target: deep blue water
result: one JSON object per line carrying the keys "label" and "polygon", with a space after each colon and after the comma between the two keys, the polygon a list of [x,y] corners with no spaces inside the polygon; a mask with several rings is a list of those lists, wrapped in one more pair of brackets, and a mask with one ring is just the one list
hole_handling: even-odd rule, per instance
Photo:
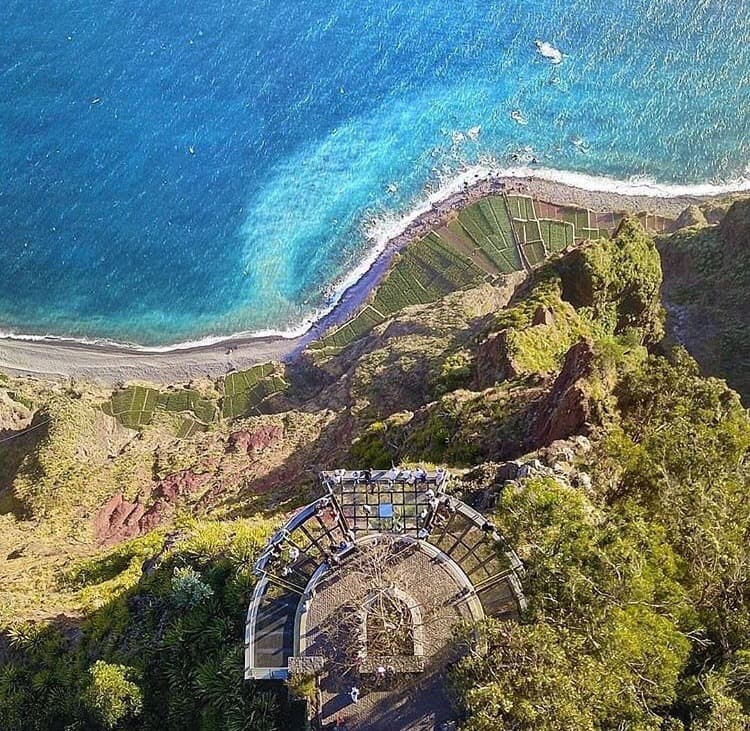
{"label": "deep blue water", "polygon": [[[530,146],[543,167],[621,178],[643,175],[663,183],[724,182],[742,177],[750,160],[750,0],[543,0],[394,2],[390,0],[205,0],[199,4],[158,0],[9,0],[0,31],[0,331],[105,338],[156,345],[239,331],[292,328],[326,301],[332,284],[363,260],[367,244],[362,232],[375,217],[408,211],[432,187],[462,167],[492,157],[503,167],[513,152]],[[535,52],[535,39],[549,40],[566,55],[556,67]],[[519,109],[529,124],[519,125],[508,114]],[[478,125],[482,133],[473,141],[464,134]]]}

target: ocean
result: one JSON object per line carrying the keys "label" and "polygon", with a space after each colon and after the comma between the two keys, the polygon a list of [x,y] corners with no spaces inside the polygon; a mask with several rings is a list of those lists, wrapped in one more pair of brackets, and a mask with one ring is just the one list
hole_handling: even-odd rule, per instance
{"label": "ocean", "polygon": [[[157,348],[240,333],[298,333],[329,306],[409,213],[468,173],[519,167],[543,168],[545,176],[594,185],[604,175],[611,187],[649,186],[662,192],[750,187],[750,0],[543,0],[394,2],[390,0],[205,0],[201,4],[150,0],[9,0],[0,31],[0,333],[122,342]],[[539,53],[535,41],[545,41],[563,54],[559,64]]]}

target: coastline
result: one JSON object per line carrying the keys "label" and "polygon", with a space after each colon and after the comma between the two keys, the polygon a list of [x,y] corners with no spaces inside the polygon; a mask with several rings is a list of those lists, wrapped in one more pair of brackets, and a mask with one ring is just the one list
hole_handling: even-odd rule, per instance
{"label": "coastline", "polygon": [[[313,321],[305,332],[286,336],[257,336],[245,333],[162,348],[148,349],[103,342],[94,344],[56,338],[0,337],[0,370],[14,374],[63,379],[81,379],[109,386],[125,381],[146,381],[161,384],[178,383],[201,377],[217,378],[229,372],[270,360],[293,360],[328,328],[345,322],[369,296],[386,274],[393,256],[408,243],[439,225],[452,213],[485,196],[503,191],[527,194],[552,203],[578,205],[598,211],[645,211],[675,218],[689,205],[742,192],[746,187],[745,182],[724,187],[702,186],[676,188],[676,195],[664,195],[669,190],[647,181],[626,183],[606,178],[597,179],[572,173],[567,175],[569,182],[559,182],[550,171],[523,168],[501,171],[487,165],[466,170],[429,196],[409,214],[389,221],[379,236],[374,230],[369,237],[373,244],[369,255],[344,281],[331,308]],[[599,190],[593,185],[579,188],[571,182],[599,181]]]}

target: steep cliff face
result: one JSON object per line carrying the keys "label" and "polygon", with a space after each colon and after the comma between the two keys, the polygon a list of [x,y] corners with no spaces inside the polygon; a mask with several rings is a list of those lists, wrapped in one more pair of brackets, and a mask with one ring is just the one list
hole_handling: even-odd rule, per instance
{"label": "steep cliff face", "polygon": [[[28,557],[45,547],[34,543],[40,523],[65,551],[88,552],[170,527],[180,515],[209,515],[217,519],[267,510],[290,509],[304,500],[315,485],[315,470],[332,464],[361,462],[380,467],[404,461],[441,463],[457,469],[517,457],[561,438],[591,431],[608,418],[607,401],[613,379],[601,373],[608,353],[634,351],[655,338],[661,326],[658,293],[660,272],[657,252],[636,220],[625,220],[614,239],[590,243],[542,266],[529,277],[517,273],[471,289],[453,292],[436,302],[404,308],[336,355],[302,362],[285,370],[269,368],[284,375],[284,399],[263,403],[268,414],[247,418],[209,420],[216,388],[118,390],[116,399],[74,388],[47,392],[27,413],[16,407],[16,418],[42,420],[38,441],[8,472],[7,491],[18,507],[14,529],[29,537]],[[179,404],[207,417],[202,429],[182,431]],[[142,411],[123,421],[107,414],[120,414],[121,403],[138,403]],[[12,383],[3,391],[7,403]]]}
{"label": "steep cliff face", "polygon": [[105,475],[107,462],[119,452],[131,438],[132,433],[82,400],[62,394],[52,399],[35,415],[35,420],[43,435],[39,442],[21,463],[13,482],[13,491],[27,515],[35,519],[41,519],[70,509],[93,504],[99,496],[110,493],[114,485]]}
{"label": "steep cliff face", "polygon": [[581,340],[572,346],[567,354],[562,368],[551,389],[540,401],[536,407],[528,440],[530,450],[547,446],[556,440],[565,439],[576,434],[585,434],[591,424],[593,413],[593,407],[586,383],[595,375],[595,355],[593,342],[586,340]]}
{"label": "steep cliff face", "polygon": [[659,240],[659,247],[664,263],[664,302],[669,313],[668,328],[671,337],[685,346],[699,362],[705,373],[725,378],[742,396],[746,403],[750,397],[750,298],[750,200],[741,200],[733,203],[721,216],[720,223],[708,226],[686,228]]}
{"label": "steep cliff face", "polygon": [[360,429],[352,451],[357,459],[374,460],[378,465],[419,460],[469,466],[484,460],[508,459],[575,433],[583,433],[608,417],[608,394],[613,385],[615,365],[602,366],[615,350],[620,360],[643,357],[642,343],[651,343],[662,329],[662,312],[659,301],[660,268],[658,252],[637,221],[625,220],[614,240],[591,243],[538,270],[528,281],[519,285],[507,305],[491,311],[475,325],[442,340],[443,362],[448,363],[462,352],[462,367],[455,375],[447,392],[440,388],[420,392],[420,399],[398,402],[375,423]]}
{"label": "steep cliff face", "polygon": [[726,255],[736,258],[746,262],[750,259],[750,199],[735,202],[729,209],[719,225],[719,234],[724,244]]}
{"label": "steep cliff face", "polygon": [[663,314],[659,294],[662,278],[661,263],[653,240],[635,218],[625,218],[611,241],[600,242],[597,246],[583,247],[566,258],[560,266],[563,277],[563,298],[578,309],[586,307],[594,320],[612,329],[615,334],[623,334],[629,330],[638,331],[642,343],[653,344],[663,337]]}
{"label": "steep cliff face", "polygon": [[[457,477],[450,487],[488,513],[525,562],[524,591],[530,603],[523,623],[490,623],[485,645],[452,669],[468,727],[533,729],[570,728],[693,728],[696,718],[707,728],[722,728],[730,708],[732,729],[746,727],[750,565],[747,544],[750,429],[738,397],[717,380],[702,378],[684,351],[661,355],[660,256],[638,222],[626,219],[613,239],[591,242],[550,261],[530,274],[499,278],[396,313],[335,354],[233,375],[222,384],[161,390],[142,385],[119,389],[114,398],[88,389],[7,378],[0,383],[0,420],[9,439],[0,443],[0,658],[13,666],[0,674],[0,715],[12,708],[16,718],[44,717],[33,728],[88,727],[85,705],[98,672],[145,701],[155,720],[138,728],[161,728],[165,710],[181,709],[184,728],[209,708],[225,709],[244,728],[248,718],[270,719],[267,698],[240,681],[241,626],[254,580],[250,569],[273,525],[318,493],[315,470],[336,465],[442,464]],[[694,211],[682,222],[699,222],[662,241],[668,287],[689,282],[685,297],[714,321],[747,320],[748,206],[710,212],[723,223],[707,226]],[[722,291],[693,303],[702,265]],[[225,727],[220,715],[207,717],[210,727]],[[739,363],[741,344],[734,344],[730,356]]]}

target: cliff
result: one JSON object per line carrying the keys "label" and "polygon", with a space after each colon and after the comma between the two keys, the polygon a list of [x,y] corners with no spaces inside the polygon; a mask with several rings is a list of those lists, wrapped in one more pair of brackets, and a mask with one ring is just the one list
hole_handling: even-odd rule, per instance
{"label": "cliff", "polygon": [[695,224],[679,230],[668,238],[660,238],[659,247],[665,263],[664,300],[670,315],[668,323],[670,335],[678,342],[685,345],[707,374],[725,378],[742,396],[747,404],[750,395],[750,328],[750,304],[747,295],[750,290],[750,200],[740,200],[731,204],[721,217],[714,210],[713,224]]}
{"label": "cliff", "polygon": [[[255,580],[250,568],[272,526],[315,494],[315,470],[336,465],[441,464],[453,472],[461,496],[489,513],[525,562],[528,611],[520,623],[487,623],[484,646],[452,668],[451,679],[466,729],[638,729],[745,728],[750,701],[747,679],[750,550],[747,543],[750,422],[736,394],[716,379],[705,378],[684,350],[669,351],[662,338],[664,315],[660,293],[664,263],[667,293],[705,236],[736,263],[745,257],[747,208],[737,203],[720,224],[707,224],[696,214],[682,220],[695,225],[660,241],[663,257],[637,220],[625,217],[611,237],[569,246],[528,272],[485,277],[423,303],[400,307],[362,333],[323,351],[314,346],[293,364],[269,364],[217,380],[167,388],[131,383],[111,393],[82,384],[63,385],[5,377],[0,384],[0,528],[0,656],[0,726],[7,729],[110,728],[291,729],[284,690],[242,683],[240,664],[243,618]],[[727,286],[727,303],[739,281],[724,263],[710,273]]]}

